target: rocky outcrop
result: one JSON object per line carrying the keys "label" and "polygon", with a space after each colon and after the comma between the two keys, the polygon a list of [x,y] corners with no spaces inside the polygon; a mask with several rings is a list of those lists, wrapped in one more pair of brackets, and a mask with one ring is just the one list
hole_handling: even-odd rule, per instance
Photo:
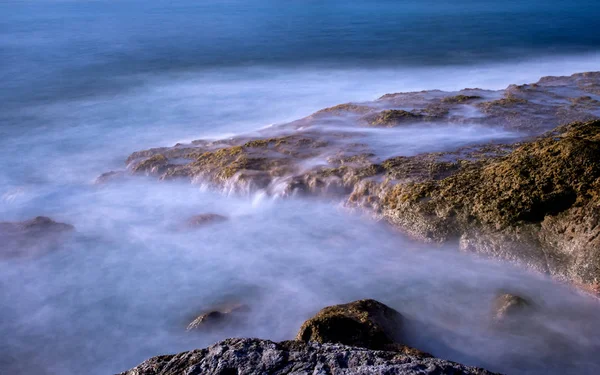
{"label": "rocky outcrop", "polygon": [[375,374],[420,375],[448,374],[491,375],[492,373],[483,369],[471,367],[435,358],[413,356],[389,351],[378,351],[336,344],[322,344],[314,342],[288,341],[277,343],[265,340],[251,339],[229,339],[213,345],[205,349],[195,350],[174,355],[167,355],[155,357],[120,375],[230,375],[256,375],[269,374],[273,375],[294,374],[300,375],[313,374],[322,374],[371,375]]}
{"label": "rocky outcrop", "polygon": [[[412,93],[388,94],[373,102],[344,104],[322,110],[301,120],[263,130],[256,135],[213,141],[200,141],[132,153],[127,161],[130,172],[154,175],[162,179],[185,178],[231,191],[246,192],[260,189],[272,195],[319,194],[345,200],[349,206],[363,208],[388,221],[405,233],[421,241],[458,243],[462,250],[512,261],[595,290],[600,284],[600,167],[599,160],[600,71],[562,77],[545,77],[535,84],[512,86],[500,91],[468,89],[457,92],[428,91]],[[429,127],[433,133],[439,124],[475,124],[518,132],[521,138],[476,145],[467,145],[451,150],[410,155],[383,156],[369,137],[374,127]]]}
{"label": "rocky outcrop", "polygon": [[33,219],[21,222],[0,222],[0,240],[2,243],[2,250],[0,250],[0,258],[28,258],[41,256],[55,249],[64,239],[66,234],[75,230],[72,225],[57,222],[47,217],[39,216]]}
{"label": "rocky outcrop", "polygon": [[584,283],[597,283],[600,276],[600,255],[598,251],[600,207],[600,142],[600,120],[563,126],[531,142],[524,143],[503,156],[474,160],[459,160],[455,169],[448,177],[395,185],[382,192],[379,206],[381,214],[418,239],[441,242],[459,238],[462,249],[525,263],[531,267],[564,278]]}

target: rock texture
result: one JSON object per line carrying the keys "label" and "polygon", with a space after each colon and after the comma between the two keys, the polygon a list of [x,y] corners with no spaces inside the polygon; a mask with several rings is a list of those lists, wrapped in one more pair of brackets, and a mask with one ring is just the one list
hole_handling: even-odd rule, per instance
{"label": "rock texture", "polygon": [[400,332],[402,328],[402,317],[399,312],[375,300],[360,300],[351,303],[327,307],[318,312],[315,316],[304,323],[297,335],[296,339],[307,342],[312,341],[323,343],[339,343],[354,346],[359,346],[374,349],[383,349],[400,341]]}
{"label": "rock texture", "polygon": [[[349,206],[363,208],[388,221],[405,233],[424,242],[457,242],[462,250],[513,261],[591,289],[600,287],[600,158],[600,90],[600,71],[563,77],[545,77],[535,84],[513,85],[502,91],[467,89],[457,92],[428,91],[412,93],[388,94],[373,102],[344,104],[322,110],[301,120],[260,131],[254,135],[215,141],[198,140],[191,143],[136,152],[126,160],[131,173],[153,175],[162,179],[183,178],[231,191],[247,192],[259,189],[275,195],[318,194],[345,200]],[[473,125],[518,132],[519,139],[498,139],[492,143],[468,145],[444,151],[408,155],[383,153],[369,137],[374,127],[436,130],[440,124]]]}
{"label": "rock texture", "polygon": [[375,374],[388,375],[467,374],[487,375],[491,373],[483,369],[471,367],[435,358],[418,357],[389,351],[378,351],[336,344],[307,343],[298,341],[287,341],[280,343],[255,339],[228,339],[205,349],[195,350],[174,355],[167,355],[155,357],[120,375],[259,375],[267,374],[276,375],[290,374],[303,375],[317,374],[322,375],[338,374],[353,375],[371,375]]}
{"label": "rock texture", "polygon": [[[258,374],[412,374],[491,374],[484,370],[434,358],[416,349],[400,344],[403,319],[399,312],[375,300],[358,300],[350,303],[326,307],[302,325],[295,341],[274,342],[256,339],[229,339],[205,349],[151,358],[135,368],[121,374],[122,375],[231,374],[247,375]],[[201,315],[192,329],[202,327],[208,319],[223,319],[226,314],[218,312]]]}

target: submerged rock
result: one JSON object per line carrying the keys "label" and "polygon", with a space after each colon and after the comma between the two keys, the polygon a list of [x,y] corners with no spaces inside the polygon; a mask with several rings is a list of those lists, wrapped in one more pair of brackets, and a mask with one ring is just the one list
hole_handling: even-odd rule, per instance
{"label": "submerged rock", "polygon": [[531,309],[532,303],[525,298],[511,294],[505,293],[497,296],[493,302],[493,320],[497,322],[501,322],[507,319],[515,318]]}
{"label": "submerged rock", "polygon": [[383,193],[382,212],[389,220],[418,238],[435,241],[445,241],[460,237],[462,249],[525,263],[531,267],[558,276],[585,283],[592,283],[600,280],[600,253],[599,248],[600,220],[600,120],[563,126],[531,142],[524,143],[503,156],[461,162],[450,176],[440,179],[396,185]]}
{"label": "submerged rock", "polygon": [[402,315],[395,310],[375,300],[360,300],[351,303],[327,307],[321,310],[313,317],[304,323],[295,339],[308,342],[313,341],[321,343],[339,343],[352,346],[366,347],[372,349],[381,349],[399,343],[403,320]]}
{"label": "submerged rock", "polygon": [[63,240],[65,234],[73,231],[74,227],[71,225],[57,222],[47,217],[39,216],[33,219],[21,222],[0,222],[0,240],[3,244],[0,254],[0,258],[37,257],[55,249]]}
{"label": "submerged rock", "polygon": [[493,375],[489,371],[435,358],[422,357],[387,351],[378,351],[336,344],[322,344],[314,342],[286,341],[277,343],[266,340],[241,339],[228,339],[206,348],[181,353],[174,355],[166,355],[155,357],[120,375],[179,375],[183,374],[196,375],[228,375],[232,374],[247,375],[258,375],[269,374],[274,375],[295,374],[299,375],[320,374],[371,375],[375,374],[420,375],[454,374],[459,375]]}
{"label": "submerged rock", "polygon": [[215,223],[223,222],[229,219],[225,216],[213,213],[204,213],[206,214],[201,214],[190,217],[186,222],[186,226],[190,228],[196,228]]}
{"label": "submerged rock", "polygon": [[234,305],[223,309],[215,310],[201,314],[188,325],[186,329],[189,331],[201,329],[206,329],[217,328],[227,324],[235,323],[244,317],[251,309],[246,305]]}

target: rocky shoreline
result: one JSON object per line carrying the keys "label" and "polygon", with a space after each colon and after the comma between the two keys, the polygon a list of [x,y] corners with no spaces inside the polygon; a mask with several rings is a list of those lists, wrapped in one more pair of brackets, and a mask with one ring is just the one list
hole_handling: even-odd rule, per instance
{"label": "rocky shoreline", "polygon": [[[388,94],[373,102],[344,104],[328,108],[300,120],[229,139],[203,140],[135,152],[127,159],[127,169],[105,173],[96,180],[100,184],[112,183],[127,175],[150,175],[162,180],[184,179],[236,194],[260,191],[279,196],[316,196],[343,202],[348,208],[364,210],[377,219],[386,221],[403,233],[422,242],[459,244],[459,250],[513,262],[592,291],[600,291],[600,84],[600,71],[561,77],[546,77],[534,84],[514,86],[498,91],[467,89],[457,92],[426,91],[413,93]],[[331,374],[492,374],[484,370],[439,359],[404,344],[398,333],[405,323],[398,312],[376,301],[368,300],[326,308],[303,325],[295,340],[278,343],[256,339],[228,339],[205,349],[152,358],[121,375],[188,374]],[[499,131],[487,141],[462,143],[433,152],[394,148],[393,138],[416,130],[434,133],[449,128],[474,127],[474,131]],[[1,223],[1,229],[14,243],[27,243],[28,238],[49,238],[52,246],[9,256],[37,256],[53,249],[59,234],[71,232],[74,227],[42,217],[23,223]],[[509,330],[513,314],[534,308],[525,297],[507,295],[499,296],[490,325]],[[207,313],[188,325],[189,330],[203,329],[204,325],[244,316],[244,306],[235,306],[228,310]],[[220,215],[207,213],[192,217],[181,227],[189,229],[228,219]]]}
{"label": "rocky shoreline", "polygon": [[[385,95],[374,102],[344,104],[325,109],[298,121],[262,130],[256,134],[214,141],[204,140],[135,152],[128,158],[126,171],[111,171],[99,177],[99,182],[106,182],[128,173],[153,175],[161,179],[183,178],[230,192],[245,193],[261,190],[274,195],[318,195],[344,201],[347,206],[364,209],[418,240],[436,243],[458,242],[461,250],[511,261],[595,291],[600,283],[600,179],[600,135],[600,72],[588,72],[565,77],[544,77],[534,84],[514,85],[499,91],[468,89],[457,92],[428,91]],[[374,130],[413,129],[435,129],[450,125],[500,129],[512,135],[482,144],[470,144],[437,152],[413,153],[397,150],[382,152],[370,137]]]}

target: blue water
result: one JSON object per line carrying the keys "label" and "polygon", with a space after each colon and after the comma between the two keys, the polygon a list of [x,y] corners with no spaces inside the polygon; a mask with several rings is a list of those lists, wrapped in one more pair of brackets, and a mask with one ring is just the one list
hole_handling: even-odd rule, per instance
{"label": "blue water", "polygon": [[[425,327],[409,339],[437,356],[508,373],[599,373],[600,328],[597,302],[541,277],[505,265],[471,259],[454,252],[417,247],[386,228],[329,203],[293,199],[282,201],[261,195],[229,196],[187,184],[136,178],[101,187],[92,183],[103,172],[122,168],[129,152],[206,137],[222,137],[300,118],[324,107],[348,101],[372,100],[385,93],[431,89],[458,90],[465,87],[500,89],[512,83],[532,82],[545,75],[561,75],[600,69],[600,34],[594,30],[600,13],[598,1],[392,1],[232,0],[210,1],[123,0],[72,1],[66,0],[0,1],[0,220],[25,220],[41,214],[75,225],[77,234],[62,250],[37,260],[0,261],[0,374],[109,374],[131,367],[150,356],[201,347],[230,336],[255,336],[277,340],[291,339],[301,322],[325,305],[366,297],[381,299]],[[560,336],[573,353],[568,357],[547,347],[544,336],[489,332],[486,325],[487,303],[498,289],[511,287],[549,308],[539,325]],[[254,309],[247,324],[211,334],[187,335],[182,330],[193,315],[232,299],[249,304]],[[426,131],[386,143],[386,152],[435,149],[496,137],[503,132],[492,129],[477,135],[477,126],[454,132],[450,128],[429,139]],[[183,233],[172,230],[185,218],[202,212],[218,212],[231,220],[199,232]]]}
{"label": "blue water", "polygon": [[92,1],[49,0],[43,1],[5,1],[0,2],[0,48],[3,88],[0,98],[4,104],[18,105],[28,100],[54,100],[65,97],[91,96],[108,92],[112,93],[139,82],[137,75],[201,69],[209,67],[288,66],[300,68],[317,63],[336,67],[470,64],[485,61],[507,61],[541,55],[590,52],[596,52],[600,43],[600,34],[594,31],[600,6],[596,0],[509,0],[500,2],[489,0],[461,0],[449,2],[442,0],[407,1],[397,0],[321,0],[261,1],[257,0],[183,1],[152,0]]}

